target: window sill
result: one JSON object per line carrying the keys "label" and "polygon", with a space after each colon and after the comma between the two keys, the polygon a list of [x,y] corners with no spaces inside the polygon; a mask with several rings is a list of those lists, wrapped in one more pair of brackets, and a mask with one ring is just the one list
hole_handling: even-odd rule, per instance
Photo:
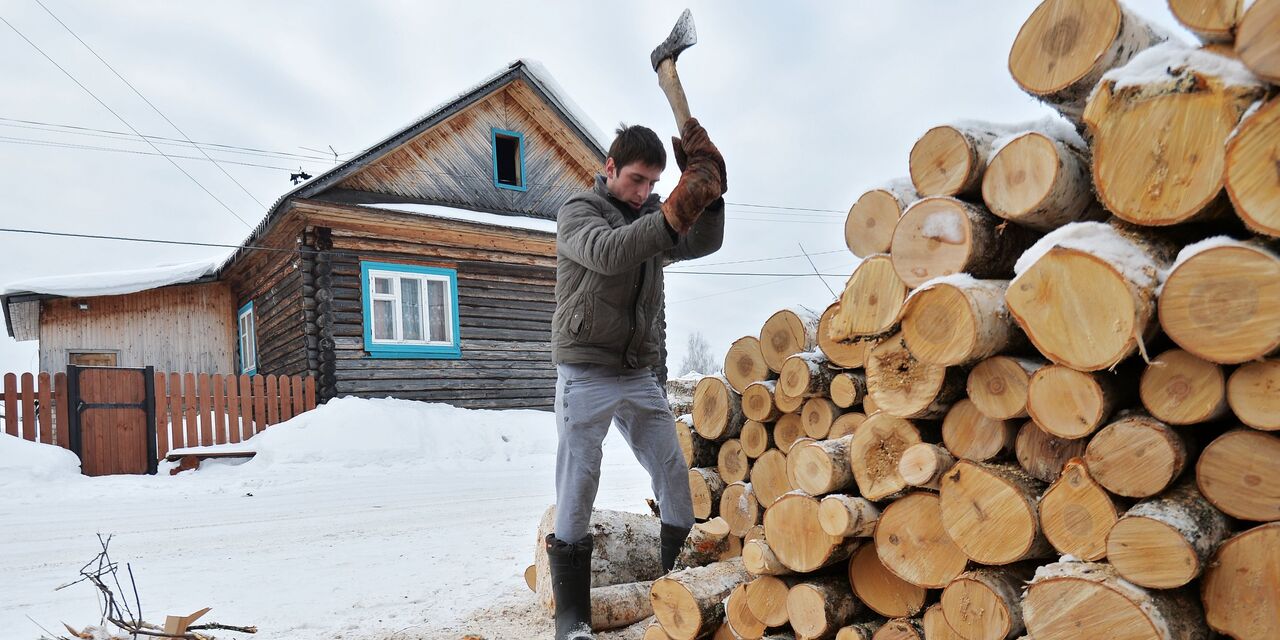
{"label": "window sill", "polygon": [[420,347],[406,346],[371,346],[365,350],[369,358],[392,359],[461,359],[461,347],[424,346]]}

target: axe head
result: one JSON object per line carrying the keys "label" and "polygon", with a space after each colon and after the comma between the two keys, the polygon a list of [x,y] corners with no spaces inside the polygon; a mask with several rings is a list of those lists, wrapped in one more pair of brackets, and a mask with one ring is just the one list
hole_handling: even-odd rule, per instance
{"label": "axe head", "polygon": [[680,16],[670,34],[651,54],[651,62],[655,72],[663,60],[669,59],[675,62],[680,53],[697,42],[697,35],[693,19],[689,9],[685,9]]}

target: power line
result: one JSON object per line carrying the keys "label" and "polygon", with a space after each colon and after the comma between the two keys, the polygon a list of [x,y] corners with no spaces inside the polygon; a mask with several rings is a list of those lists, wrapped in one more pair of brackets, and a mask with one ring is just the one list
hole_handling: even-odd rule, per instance
{"label": "power line", "polygon": [[[729,261],[704,263],[688,264],[683,267],[671,267],[674,268],[687,268],[696,267],[719,266],[735,264],[750,263],[791,259],[805,257],[805,254],[794,254],[791,255]],[[816,252],[808,255],[815,256],[839,253],[845,253],[845,250],[831,250],[833,251]]]}
{"label": "power line", "polygon": [[[745,286],[692,297],[670,302],[667,303],[670,305],[681,304],[713,297],[724,295],[781,283],[800,277],[807,276],[813,276],[816,274],[810,273],[803,274],[783,275],[767,282],[759,283]],[[833,267],[828,267],[837,269],[856,265],[858,262],[852,262]]]}
{"label": "power line", "polygon": [[[90,52],[120,80],[151,108],[188,142],[192,142],[185,132],[180,128],[100,55],[57,16],[40,0],[34,0],[37,4]],[[265,208],[267,206],[255,196],[223,167],[200,147],[195,147],[228,178],[261,207]]]}
{"label": "power line", "polygon": [[[2,21],[12,30],[78,86],[138,136],[143,135],[126,120],[53,59],[5,18],[0,15],[0,21]],[[150,140],[146,140],[156,152],[161,154],[176,168],[225,209],[229,213],[248,228],[252,229],[252,226],[188,172],[166,155]]]}
{"label": "power line", "polygon": [[[11,118],[0,117],[0,126],[58,134],[84,136],[124,142],[141,142],[138,136],[126,132],[51,123]],[[243,155],[253,155],[294,160],[309,160],[330,162],[332,158],[287,152],[266,150],[240,146],[196,141],[189,142],[174,138],[145,134],[141,137],[157,141],[161,144],[184,147],[200,146],[226,153],[233,153]]]}
{"label": "power line", "polygon": [[[189,246],[286,253],[323,253],[342,256],[361,257],[360,253],[338,250],[328,250],[322,251],[304,247],[284,248],[250,245],[173,240],[127,236],[79,233],[17,228],[0,228],[0,232],[70,238],[119,241],[154,244]],[[775,277],[786,277],[821,276],[844,277],[846,274],[747,272],[693,271],[666,271],[683,275]]]}
{"label": "power line", "polygon": [[[162,156],[188,160],[205,161],[203,157],[157,153],[133,149],[87,145],[4,136],[0,136],[0,143],[14,144],[54,148],[86,150],[149,156]],[[222,162],[250,167],[274,169],[286,171],[292,171],[290,167],[283,167],[223,159]]]}

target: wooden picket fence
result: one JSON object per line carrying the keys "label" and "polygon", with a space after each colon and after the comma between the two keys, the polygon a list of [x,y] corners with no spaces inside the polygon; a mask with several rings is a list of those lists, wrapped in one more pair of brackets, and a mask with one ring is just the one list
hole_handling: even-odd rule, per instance
{"label": "wooden picket fence", "polygon": [[[245,441],[270,426],[287,420],[316,406],[316,388],[314,378],[307,376],[243,375],[155,373],[154,384],[157,454],[162,459],[171,449]],[[66,373],[4,374],[0,405],[5,434],[71,449],[68,426],[71,405]]]}

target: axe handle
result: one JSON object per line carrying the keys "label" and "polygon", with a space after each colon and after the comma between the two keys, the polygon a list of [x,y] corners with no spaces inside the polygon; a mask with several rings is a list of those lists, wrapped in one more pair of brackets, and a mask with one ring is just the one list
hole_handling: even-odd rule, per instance
{"label": "axe handle", "polygon": [[674,61],[669,58],[660,62],[657,71],[659,83],[669,102],[676,120],[677,131],[681,131],[685,123],[691,116],[687,99],[679,78]]}

